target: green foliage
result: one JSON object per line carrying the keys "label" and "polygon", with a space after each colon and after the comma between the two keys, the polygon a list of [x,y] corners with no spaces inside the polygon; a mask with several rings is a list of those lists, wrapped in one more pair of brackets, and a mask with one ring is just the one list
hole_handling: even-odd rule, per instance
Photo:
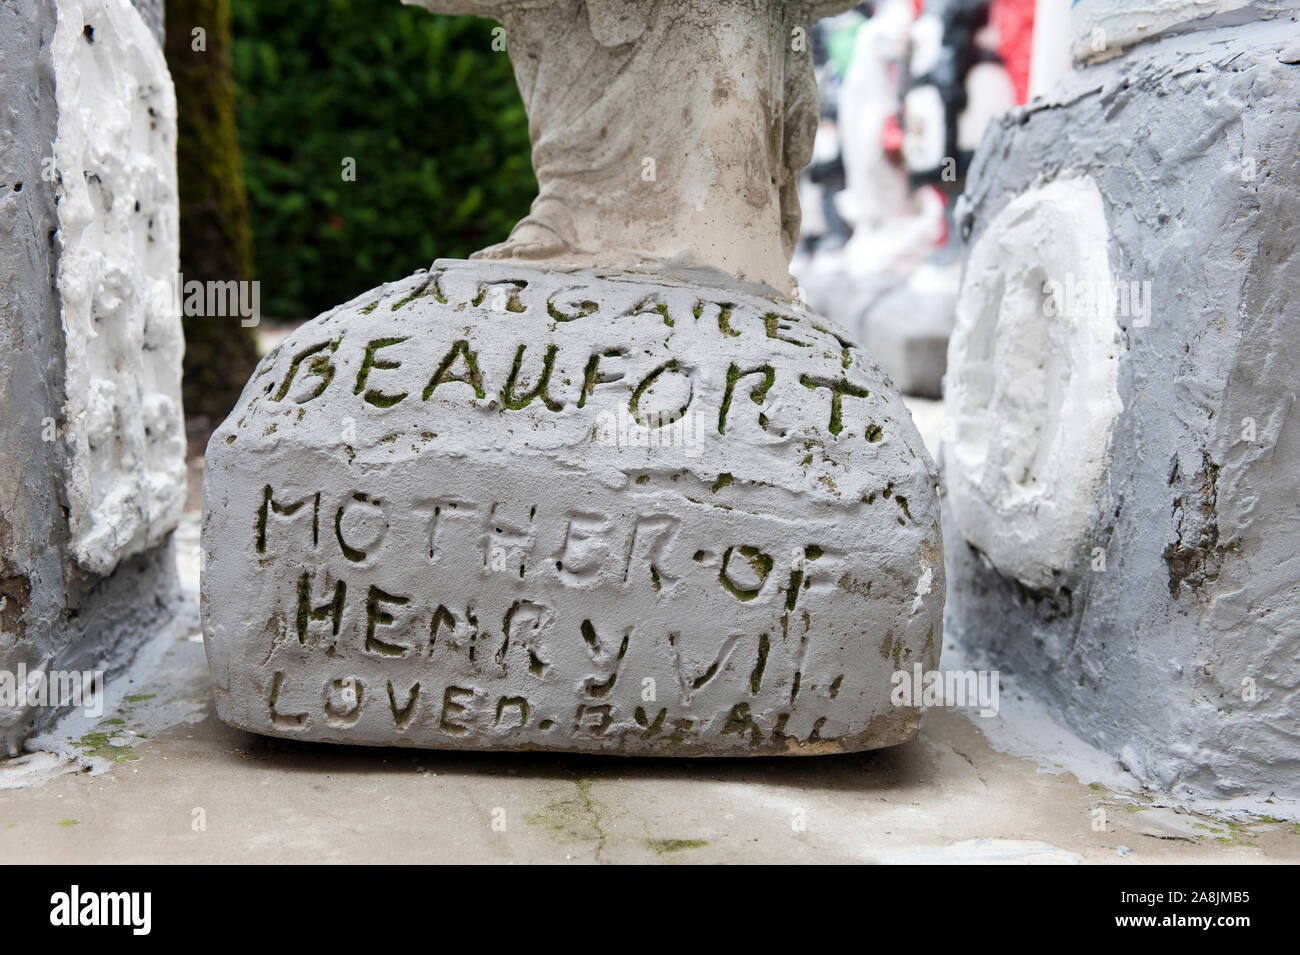
{"label": "green foliage", "polygon": [[[242,182],[235,116],[235,92],[231,77],[230,48],[230,13],[228,0],[167,0],[165,53],[177,97],[178,111],[177,161],[180,198],[181,270],[187,281],[241,281],[251,278],[253,260],[246,197]],[[183,400],[186,413],[218,423],[234,404],[257,362],[257,346],[252,330],[229,318],[186,316],[182,319],[186,344],[183,374]],[[206,40],[196,51],[191,32],[201,26]]]}
{"label": "green foliage", "polygon": [[[255,269],[261,284],[263,314],[279,319],[307,318],[380,283],[401,277],[439,257],[460,257],[505,238],[515,221],[525,214],[537,188],[529,160],[527,121],[506,52],[492,50],[494,21],[436,15],[389,0],[234,0],[234,70],[239,93],[239,132],[254,235]],[[355,159],[355,181],[344,181],[344,160]]]}

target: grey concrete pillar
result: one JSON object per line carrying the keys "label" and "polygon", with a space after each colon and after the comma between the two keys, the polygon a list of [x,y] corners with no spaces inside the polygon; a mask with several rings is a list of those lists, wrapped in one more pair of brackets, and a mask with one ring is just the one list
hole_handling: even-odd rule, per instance
{"label": "grey concrete pillar", "polygon": [[112,671],[123,664],[148,632],[171,613],[177,597],[169,540],[184,500],[184,429],[179,399],[180,323],[169,291],[177,271],[174,101],[157,37],[126,0],[102,2],[11,0],[0,6],[0,269],[6,280],[0,295],[0,734],[10,753],[69,706],[53,682],[59,672]]}

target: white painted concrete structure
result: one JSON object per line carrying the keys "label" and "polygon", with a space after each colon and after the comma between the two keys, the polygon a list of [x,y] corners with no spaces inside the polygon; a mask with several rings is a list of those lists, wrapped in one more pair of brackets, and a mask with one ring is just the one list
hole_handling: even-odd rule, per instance
{"label": "white painted concrete structure", "polygon": [[1184,2],[1129,4],[1080,0],[1076,35],[1097,36],[1105,54],[1067,75],[1055,89],[993,125],[980,147],[957,218],[971,246],[948,369],[951,425],[941,456],[946,491],[949,636],[983,648],[1086,739],[1113,754],[1148,786],[1190,795],[1232,797],[1300,794],[1300,431],[1295,405],[1300,371],[1300,261],[1293,253],[1300,212],[1300,28],[1294,3]]}
{"label": "white painted concrete structure", "polygon": [[[184,433],[180,404],[181,325],[169,292],[178,270],[175,103],[159,43],[157,15],[148,25],[128,0],[13,0],[0,6],[0,226],[0,267],[6,282],[0,309],[0,628],[0,687],[22,672],[46,685],[63,673],[119,672],[139,644],[173,612],[177,597],[169,540],[185,500]],[[25,697],[12,693],[0,703],[0,734],[9,753],[72,705],[61,696]]]}

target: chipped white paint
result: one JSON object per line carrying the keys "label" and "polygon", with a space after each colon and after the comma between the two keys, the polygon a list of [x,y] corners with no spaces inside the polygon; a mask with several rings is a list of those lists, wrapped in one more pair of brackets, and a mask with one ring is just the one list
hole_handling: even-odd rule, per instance
{"label": "chipped white paint", "polygon": [[177,524],[185,496],[184,429],[180,403],[182,329],[170,290],[178,268],[175,99],[161,50],[137,11],[125,0],[59,0],[53,50],[58,124],[52,159],[59,178],[58,233],[60,252],[57,280],[66,345],[66,438],[71,448],[67,485],[72,550],[81,567],[105,575],[123,559],[157,545]]}
{"label": "chipped white paint", "polygon": [[1046,586],[1068,563],[1089,532],[1104,489],[1107,450],[1114,421],[1122,408],[1117,389],[1119,346],[1108,254],[1109,231],[1099,191],[1087,177],[1065,177],[1021,194],[997,215],[970,252],[950,346],[946,396],[949,404],[944,448],[950,504],[959,531],[1001,570],[1032,586]]}
{"label": "chipped white paint", "polygon": [[912,612],[915,613],[919,611],[923,605],[925,596],[932,592],[933,586],[933,567],[926,567],[917,582],[914,599],[912,605]]}

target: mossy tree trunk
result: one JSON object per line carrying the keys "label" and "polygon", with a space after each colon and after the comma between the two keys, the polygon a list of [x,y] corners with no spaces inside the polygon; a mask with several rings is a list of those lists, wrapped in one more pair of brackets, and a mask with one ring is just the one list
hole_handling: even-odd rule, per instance
{"label": "mossy tree trunk", "polygon": [[[181,265],[185,281],[244,281],[252,279],[252,242],[245,188],[241,172],[235,113],[235,92],[231,61],[231,24],[229,0],[165,0],[166,56],[178,100],[178,168],[180,200]],[[214,426],[233,407],[257,360],[254,329],[242,326],[238,315],[183,317],[186,346],[183,393],[187,414],[206,416]]]}

